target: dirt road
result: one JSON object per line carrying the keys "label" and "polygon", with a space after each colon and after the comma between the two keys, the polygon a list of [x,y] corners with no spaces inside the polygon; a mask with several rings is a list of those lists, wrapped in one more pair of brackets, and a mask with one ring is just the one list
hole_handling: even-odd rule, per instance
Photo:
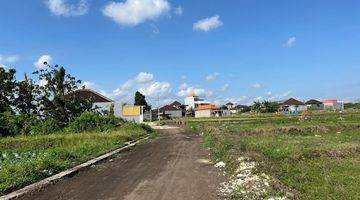
{"label": "dirt road", "polygon": [[40,191],[25,196],[20,199],[41,199],[45,200],[64,199],[74,199],[89,200],[94,199],[113,200],[117,199],[134,200],[191,200],[189,199],[204,200],[219,199],[217,189],[223,178],[218,170],[212,164],[205,162],[209,158],[208,153],[203,147],[201,137],[182,128],[167,129],[159,130],[160,134],[159,138],[151,142],[137,146],[135,149],[120,157],[111,159],[79,173],[73,177],[65,179]]}

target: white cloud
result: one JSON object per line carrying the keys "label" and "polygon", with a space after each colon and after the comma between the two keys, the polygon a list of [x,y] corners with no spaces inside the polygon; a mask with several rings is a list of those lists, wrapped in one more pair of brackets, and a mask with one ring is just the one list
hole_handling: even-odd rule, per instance
{"label": "white cloud", "polygon": [[121,89],[124,90],[130,90],[133,86],[133,80],[129,80],[127,81],[123,84],[121,85]]}
{"label": "white cloud", "polygon": [[209,81],[213,81],[217,79],[217,78],[220,74],[216,72],[216,73],[211,74],[207,76],[206,75],[206,80]]}
{"label": "white cloud", "polygon": [[255,83],[252,85],[250,86],[256,89],[262,88],[263,86],[263,85],[259,83]]}
{"label": "white cloud", "polygon": [[174,13],[179,16],[181,16],[183,13],[183,8],[180,6],[179,6],[174,9]]}
{"label": "white cloud", "polygon": [[284,47],[290,48],[294,46],[296,42],[297,38],[296,40],[296,37],[290,37],[286,42],[284,45]]}
{"label": "white cloud", "polygon": [[170,11],[171,7],[170,3],[166,0],[127,0],[124,2],[111,2],[106,5],[102,11],[103,15],[107,16],[113,20],[117,23],[124,26],[135,26],[146,21],[151,20],[155,20],[161,16],[168,13]]}
{"label": "white cloud", "polygon": [[241,96],[237,98],[222,98],[216,99],[212,102],[217,105],[221,105],[226,104],[226,103],[231,102],[235,104],[247,104],[248,102],[248,97],[246,96]]}
{"label": "white cloud", "polygon": [[220,90],[220,91],[224,92],[228,90],[230,86],[229,84],[225,84]]}
{"label": "white cloud", "polygon": [[44,79],[40,79],[42,80],[38,80],[40,81],[37,83],[39,86],[43,86],[47,85],[48,81]]}
{"label": "white cloud", "polygon": [[268,100],[271,101],[276,101],[285,100],[290,97],[290,96],[292,93],[292,91],[287,91],[281,94],[274,95],[268,96]]}
{"label": "white cloud", "polygon": [[2,55],[0,55],[0,63],[13,63],[19,60],[19,56],[15,55],[6,56]]}
{"label": "white cloud", "polygon": [[84,88],[89,89],[98,90],[99,88],[99,87],[96,83],[89,81],[84,81],[81,85],[81,87],[86,87]]}
{"label": "white cloud", "polygon": [[193,29],[199,31],[203,31],[207,32],[213,29],[215,29],[223,25],[223,23],[220,19],[220,17],[219,15],[215,15],[215,16],[208,18],[203,19],[193,24]]}
{"label": "white cloud", "polygon": [[52,57],[49,55],[42,55],[34,64],[34,66],[38,69],[44,69],[48,66],[44,64],[46,62],[51,65],[52,61]]}
{"label": "white cloud", "polygon": [[269,97],[272,96],[272,92],[270,91],[266,92],[265,95]]}
{"label": "white cloud", "polygon": [[185,90],[189,87],[187,83],[184,83],[180,85],[179,88],[181,90]]}
{"label": "white cloud", "polygon": [[63,16],[67,17],[74,16],[80,16],[85,14],[88,12],[88,8],[89,8],[87,0],[80,0],[77,5],[72,5],[65,2],[68,0],[48,0],[45,2],[49,9],[51,13],[57,16]]}
{"label": "white cloud", "polygon": [[147,87],[140,88],[139,91],[142,94],[151,98],[161,98],[168,97],[172,91],[171,84],[167,82],[155,82],[153,83]]}
{"label": "white cloud", "polygon": [[141,84],[146,83],[152,82],[154,79],[154,75],[150,73],[142,72],[141,72],[136,76],[135,80],[136,82]]}
{"label": "white cloud", "polygon": [[187,77],[186,75],[181,75],[181,77],[180,78],[184,80],[188,78]]}
{"label": "white cloud", "polygon": [[8,70],[10,68],[8,66],[1,64],[0,63],[0,67],[6,69],[4,70]]}
{"label": "white cloud", "polygon": [[188,86],[188,87],[180,89],[177,94],[180,97],[184,97],[188,96],[191,92],[194,92],[196,95],[204,97],[209,97],[213,96],[213,91],[208,90],[208,91],[202,88],[198,87],[194,87]]}

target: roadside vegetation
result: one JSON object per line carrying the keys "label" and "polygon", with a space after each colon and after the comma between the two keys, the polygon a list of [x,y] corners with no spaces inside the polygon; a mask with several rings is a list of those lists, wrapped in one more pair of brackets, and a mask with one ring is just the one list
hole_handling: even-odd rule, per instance
{"label": "roadside vegetation", "polygon": [[12,69],[7,69],[0,67],[0,196],[50,176],[124,145],[128,142],[150,135],[155,137],[156,133],[150,126],[129,123],[115,117],[113,111],[106,113],[100,113],[93,105],[92,99],[78,99],[73,92],[80,87],[81,81],[67,73],[64,67],[56,66],[51,66],[44,62],[44,68],[33,73],[36,82],[25,74],[24,80],[18,82],[15,78],[16,71]]}
{"label": "roadside vegetation", "polygon": [[[332,112],[310,112],[299,115],[265,114],[249,114],[223,119],[193,119],[188,121],[189,126],[204,136],[205,145],[210,148],[214,162],[225,162],[225,173],[232,182],[225,184],[230,193],[226,196],[230,199],[264,199],[268,198],[279,199],[285,198],[292,199],[357,199],[360,195],[358,188],[360,180],[360,112],[353,111],[340,113]],[[252,169],[247,171],[243,169]]]}

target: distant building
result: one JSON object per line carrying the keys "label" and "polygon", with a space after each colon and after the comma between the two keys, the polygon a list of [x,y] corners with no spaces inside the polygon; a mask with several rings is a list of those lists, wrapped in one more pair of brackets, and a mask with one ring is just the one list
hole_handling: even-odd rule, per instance
{"label": "distant building", "polygon": [[190,92],[190,94],[185,99],[186,110],[192,109],[196,109],[198,106],[205,105],[209,105],[210,103],[205,101],[195,94],[195,92]]}
{"label": "distant building", "polygon": [[168,118],[172,119],[177,118],[181,118],[185,116],[185,106],[180,103],[181,102],[176,101],[168,105],[166,105],[164,106],[159,109],[160,113],[160,115],[164,118]]}
{"label": "distant building", "polygon": [[96,111],[103,114],[110,113],[111,107],[113,107],[114,111],[114,116],[120,118],[121,118],[127,121],[133,121],[137,123],[141,123],[144,121],[143,106],[138,106],[124,105],[120,102],[114,102],[114,101],[99,93],[93,90],[84,88],[74,91],[75,98],[83,100],[88,100],[93,102],[93,105],[95,109],[96,107]]}
{"label": "distant building", "polygon": [[112,105],[114,105],[114,101],[95,91],[90,89],[87,89],[83,88],[85,89],[80,89],[73,92],[73,95],[75,95],[75,98],[79,100],[87,100],[93,102],[93,104],[94,108],[98,108],[96,110],[101,113],[105,113],[110,111]]}
{"label": "distant building", "polygon": [[344,110],[344,103],[334,99],[328,99],[330,100],[325,100],[324,103],[324,109],[329,110]]}
{"label": "distant building", "polygon": [[224,105],[226,106],[228,110],[233,110],[231,109],[235,108],[235,105],[231,102],[229,102]]}
{"label": "distant building", "polygon": [[304,103],[293,98],[291,98],[282,103],[282,104],[280,108],[284,113],[293,114],[297,114],[299,113],[307,110],[307,106]]}
{"label": "distant building", "polygon": [[231,114],[229,110],[221,110],[220,106],[212,105],[208,104],[210,105],[202,105],[198,106],[195,110],[195,118],[200,118],[217,117],[226,116],[230,116],[230,114]]}
{"label": "distant building", "polygon": [[324,109],[324,105],[323,102],[313,99],[310,100],[305,103],[308,108],[309,109],[318,110],[322,110]]}

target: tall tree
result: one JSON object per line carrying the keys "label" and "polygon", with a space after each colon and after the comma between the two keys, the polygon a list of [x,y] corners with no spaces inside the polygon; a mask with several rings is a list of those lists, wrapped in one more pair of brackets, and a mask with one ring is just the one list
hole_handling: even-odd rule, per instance
{"label": "tall tree", "polygon": [[40,111],[44,117],[48,118],[52,118],[58,121],[59,125],[63,126],[67,124],[72,118],[77,116],[83,112],[91,109],[93,103],[78,99],[77,99],[74,92],[82,82],[71,75],[66,73],[65,68],[57,65],[53,67],[44,62],[47,68],[34,72],[34,74],[39,74],[40,83],[41,82],[45,84],[38,86],[38,88],[41,93],[39,101],[40,103]]}
{"label": "tall tree", "polygon": [[27,74],[25,74],[25,79],[22,81],[17,82],[16,87],[16,96],[14,100],[14,105],[18,112],[28,115],[35,114],[37,113],[37,111],[36,96],[39,95],[38,89],[37,91],[35,85],[33,82],[33,80],[28,78]]}
{"label": "tall tree", "polygon": [[15,69],[8,69],[8,70],[0,66],[0,113],[2,113],[8,111],[12,111],[11,105],[12,105],[14,98],[14,92],[16,85],[15,75],[16,71]]}
{"label": "tall tree", "polygon": [[144,109],[148,111],[149,110],[151,110],[151,108],[148,104],[146,100],[146,97],[138,91],[135,94],[135,98],[134,105],[143,106],[144,106]]}

